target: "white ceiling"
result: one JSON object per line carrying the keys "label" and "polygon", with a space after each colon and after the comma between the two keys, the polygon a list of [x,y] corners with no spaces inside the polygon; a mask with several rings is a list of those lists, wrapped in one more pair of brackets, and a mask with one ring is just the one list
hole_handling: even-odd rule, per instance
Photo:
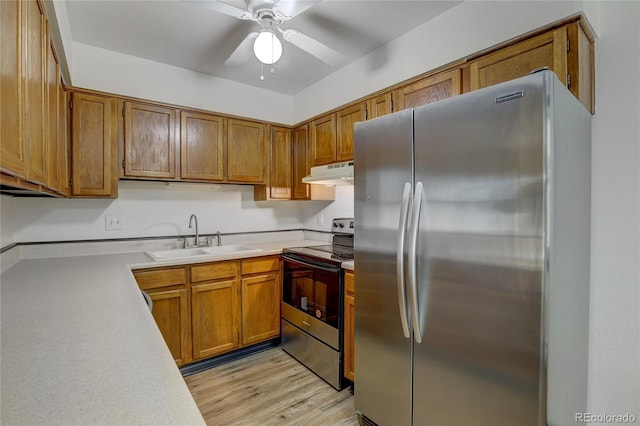
{"label": "white ceiling", "polygon": [[[248,33],[259,29],[259,25],[251,21],[245,21],[214,11],[194,2],[158,0],[133,1],[127,0],[66,0],[73,41],[151,60],[291,95],[295,94],[347,64],[364,56],[403,34],[460,3],[456,1],[437,1],[417,0],[405,1],[351,0],[323,0],[282,25],[283,29],[295,29],[325,44],[343,54],[346,60],[341,64],[332,67],[291,44],[283,41],[283,56],[274,66],[275,73],[271,75],[266,65],[264,70],[265,80],[260,82],[261,63],[254,57],[243,67],[228,67],[223,63]],[[243,1],[231,2],[242,7]]]}

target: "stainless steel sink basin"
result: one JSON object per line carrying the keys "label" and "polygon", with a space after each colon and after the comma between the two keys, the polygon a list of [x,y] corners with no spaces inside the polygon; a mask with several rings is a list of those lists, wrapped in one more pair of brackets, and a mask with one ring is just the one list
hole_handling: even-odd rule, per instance
{"label": "stainless steel sink basin", "polygon": [[203,257],[212,258],[234,254],[242,254],[262,251],[262,249],[246,245],[225,245],[227,246],[204,247],[181,249],[162,250],[158,251],[146,252],[152,258],[157,261],[180,259],[199,258]]}

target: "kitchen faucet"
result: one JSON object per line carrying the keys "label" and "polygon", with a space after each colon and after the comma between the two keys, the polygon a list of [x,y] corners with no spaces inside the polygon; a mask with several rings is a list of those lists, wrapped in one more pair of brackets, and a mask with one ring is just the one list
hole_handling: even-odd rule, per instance
{"label": "kitchen faucet", "polygon": [[189,226],[190,230],[192,227],[192,223],[195,219],[195,233],[194,246],[197,247],[199,246],[199,239],[198,226],[198,222],[196,214],[192,214],[190,217],[189,222]]}

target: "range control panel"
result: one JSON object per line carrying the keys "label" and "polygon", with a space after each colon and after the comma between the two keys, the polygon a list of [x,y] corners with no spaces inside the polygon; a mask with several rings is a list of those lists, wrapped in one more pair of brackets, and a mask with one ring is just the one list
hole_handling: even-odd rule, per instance
{"label": "range control panel", "polygon": [[335,218],[332,222],[332,233],[341,233],[354,234],[354,218]]}

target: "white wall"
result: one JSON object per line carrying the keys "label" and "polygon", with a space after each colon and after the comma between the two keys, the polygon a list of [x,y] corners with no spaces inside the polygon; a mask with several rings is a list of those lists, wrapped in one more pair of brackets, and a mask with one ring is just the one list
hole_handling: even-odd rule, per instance
{"label": "white wall", "polygon": [[[331,202],[314,201],[303,204],[301,211],[303,222],[303,228],[316,231],[331,231],[331,222],[333,218],[345,218],[354,217],[354,186],[349,185],[335,187],[335,201]],[[320,213],[323,218],[323,225],[318,225],[318,216]]]}
{"label": "white wall", "polygon": [[[253,187],[245,185],[222,185],[215,190],[206,185],[174,188],[160,182],[120,181],[119,196],[116,200],[96,199],[72,199],[16,198],[12,200],[14,209],[11,219],[15,230],[15,240],[20,242],[123,238],[133,237],[190,235],[194,232],[187,227],[191,213],[198,215],[200,234],[214,233],[219,230],[223,233],[295,229],[302,229],[301,206],[308,202],[257,202],[253,201]],[[105,231],[105,214],[124,214],[125,230]],[[4,232],[5,213],[3,209],[2,223]]]}
{"label": "white wall", "polygon": [[73,86],[184,106],[285,124],[291,124],[292,116],[292,100],[289,96],[197,72],[79,43],[73,42],[72,82]]}
{"label": "white wall", "polygon": [[592,234],[589,406],[592,413],[622,414],[628,412],[634,413],[640,423],[640,147],[640,2],[601,2],[587,4],[587,10],[598,35],[596,69],[596,112],[592,122]]}
{"label": "white wall", "polygon": [[348,65],[295,95],[293,100],[294,122],[298,123],[306,119],[417,75],[436,68],[530,31],[580,11],[582,7],[582,2],[567,1],[549,2],[525,1],[467,1],[445,12],[357,61]]}
{"label": "white wall", "polygon": [[5,247],[16,242],[15,236],[16,230],[15,218],[17,217],[15,210],[15,198],[5,195],[0,195],[0,248]]}

